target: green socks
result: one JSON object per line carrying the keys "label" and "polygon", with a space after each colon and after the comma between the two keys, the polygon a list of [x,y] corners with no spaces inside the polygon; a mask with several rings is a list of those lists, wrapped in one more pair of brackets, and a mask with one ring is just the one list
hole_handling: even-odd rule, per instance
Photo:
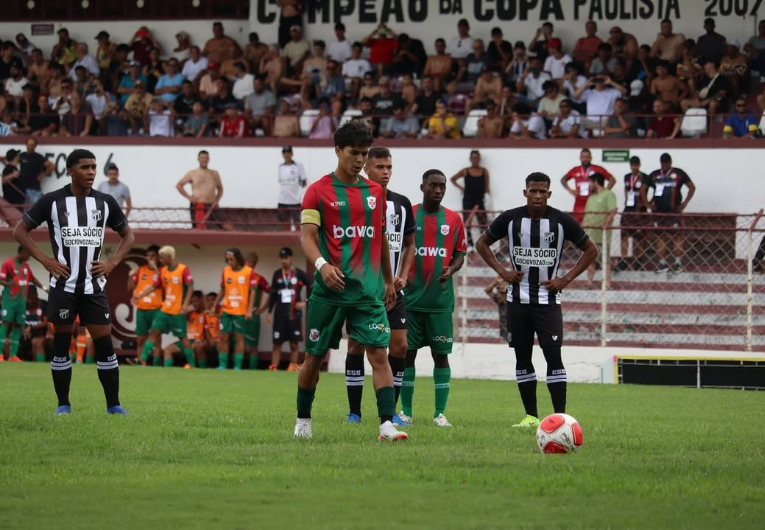
{"label": "green socks", "polygon": [[5,344],[8,331],[8,328],[3,324],[1,325],[0,326],[0,356],[4,355]]}
{"label": "green socks", "polygon": [[220,352],[219,350],[219,364],[218,368],[221,369],[228,369],[229,353],[227,352]]}
{"label": "green socks", "polygon": [[433,372],[435,391],[435,409],[434,418],[440,414],[444,413],[448,399],[450,387],[451,369],[449,368],[434,368]]}
{"label": "green socks", "polygon": [[234,356],[234,369],[237,370],[241,370],[242,366],[244,362],[244,357],[245,357],[244,353],[235,353]]}
{"label": "green socks", "polygon": [[42,363],[46,362],[46,354],[44,353],[40,353],[36,354],[36,362],[42,362]]}
{"label": "green socks", "polygon": [[412,415],[412,405],[415,377],[415,367],[407,367],[404,371],[404,376],[402,381],[402,385],[400,393],[400,400],[404,414],[411,417]]}
{"label": "green socks", "polygon": [[207,360],[203,360],[199,359],[201,360],[197,360],[197,366],[200,368],[208,368],[208,364]]}
{"label": "green socks", "polygon": [[18,352],[19,346],[19,341],[21,334],[22,330],[19,326],[15,326],[11,328],[10,337],[10,345],[9,358],[16,357]]}
{"label": "green socks", "polygon": [[185,357],[187,362],[191,367],[195,367],[195,362],[193,350],[192,348],[181,348],[182,351]]}
{"label": "green socks", "polygon": [[151,354],[155,347],[155,343],[151,341],[147,340],[144,344],[143,350],[142,350],[140,359],[144,362],[148,361],[151,355]]}
{"label": "green socks", "polygon": [[164,367],[173,367],[174,363],[174,359],[171,357],[167,358],[165,358],[163,364]]}
{"label": "green socks", "polygon": [[376,395],[378,412],[378,416],[382,418],[386,417],[391,419],[395,414],[395,392],[394,387],[390,386],[391,387],[382,387],[375,391]]}
{"label": "green socks", "polygon": [[249,369],[254,370],[256,370],[258,366],[259,362],[259,355],[256,353],[250,353],[249,358]]}
{"label": "green socks", "polygon": [[315,397],[316,389],[305,389],[298,386],[297,397],[297,418],[311,418],[311,413],[312,405]]}

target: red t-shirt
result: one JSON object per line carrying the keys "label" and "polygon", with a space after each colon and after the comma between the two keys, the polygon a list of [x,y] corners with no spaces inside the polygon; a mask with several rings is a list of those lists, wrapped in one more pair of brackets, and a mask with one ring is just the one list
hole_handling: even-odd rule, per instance
{"label": "red t-shirt", "polygon": [[598,47],[603,41],[598,37],[583,37],[577,40],[574,50],[576,55],[582,54],[583,55],[587,55],[593,58],[597,55],[598,51]]}
{"label": "red t-shirt", "polygon": [[250,132],[245,119],[243,116],[237,116],[233,121],[226,116],[221,122],[220,137],[250,137]]}
{"label": "red t-shirt", "polygon": [[[608,180],[611,175],[605,168],[597,165],[591,165],[587,168],[581,165],[575,167],[568,171],[564,177],[567,181],[573,179],[575,180],[575,186],[577,193],[573,211],[578,213],[584,211],[590,192],[589,176],[595,173],[599,173],[604,176],[604,180]],[[580,215],[573,216],[579,220]]]}
{"label": "red t-shirt", "polygon": [[660,120],[655,117],[650,120],[648,128],[649,130],[653,130],[656,138],[665,138],[671,136],[675,126],[675,116],[665,116]]}
{"label": "red t-shirt", "polygon": [[15,280],[13,285],[9,287],[5,287],[6,302],[13,300],[26,300],[26,296],[29,284],[32,283],[34,277],[29,266],[26,262],[19,263],[14,258],[10,258],[4,262],[0,268],[0,280],[5,281]]}
{"label": "red t-shirt", "polygon": [[386,38],[382,39],[371,39],[367,42],[370,49],[370,63],[388,65],[392,63],[395,52],[398,46],[398,39],[393,39]]}

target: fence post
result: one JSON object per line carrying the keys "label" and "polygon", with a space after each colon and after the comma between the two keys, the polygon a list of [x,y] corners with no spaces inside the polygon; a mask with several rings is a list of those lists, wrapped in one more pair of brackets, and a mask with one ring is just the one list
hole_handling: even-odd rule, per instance
{"label": "fence post", "polygon": [[607,298],[608,280],[610,276],[610,244],[611,227],[617,211],[616,209],[609,213],[605,223],[602,228],[602,246],[601,267],[602,271],[601,288],[601,319],[600,342],[601,347],[607,346]]}
{"label": "fence post", "polygon": [[[461,275],[461,307],[462,315],[460,321],[460,335],[462,344],[463,354],[466,348],[467,338],[468,315],[467,317],[468,305],[468,277],[467,270],[463,270]],[[471,225],[475,215],[478,210],[478,206],[474,206],[470,211],[464,222],[464,227],[466,231],[466,235],[470,233],[472,237],[472,234],[470,231],[472,227]],[[466,269],[470,267],[470,255],[469,252],[465,259]]]}
{"label": "fence post", "polygon": [[753,274],[754,244],[754,230],[756,226],[763,214],[764,210],[762,208],[756,215],[748,230],[747,271],[747,304],[746,309],[747,319],[745,345],[745,351],[752,351],[752,346],[753,310],[753,283],[754,279]]}

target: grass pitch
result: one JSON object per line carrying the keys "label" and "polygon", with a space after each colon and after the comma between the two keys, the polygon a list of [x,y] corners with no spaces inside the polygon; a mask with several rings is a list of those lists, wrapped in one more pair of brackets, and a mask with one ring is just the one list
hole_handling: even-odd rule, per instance
{"label": "grass pitch", "polygon": [[[323,375],[314,407],[314,440],[293,440],[296,374],[122,367],[122,400],[130,417],[106,417],[101,389],[93,366],[74,366],[71,417],[54,417],[55,399],[47,365],[4,363],[0,368],[0,529],[121,529],[404,528],[475,529],[500,528],[761,528],[765,512],[765,451],[762,444],[765,394],[752,392],[569,384],[569,410],[584,428],[584,448],[576,455],[541,455],[532,434],[513,432],[508,426],[523,416],[515,383],[453,380],[447,416],[456,427],[442,431],[432,426],[433,379],[418,378],[415,394],[415,424],[407,444],[378,444],[371,379],[366,381],[363,425],[343,425],[346,403],[344,381],[339,375]],[[542,415],[552,412],[545,385],[538,388]]]}

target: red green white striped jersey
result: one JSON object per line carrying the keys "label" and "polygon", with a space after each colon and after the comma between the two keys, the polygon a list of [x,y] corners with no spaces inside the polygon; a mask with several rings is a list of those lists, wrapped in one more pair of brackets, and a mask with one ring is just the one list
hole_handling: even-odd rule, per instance
{"label": "red green white striped jersey", "polygon": [[[358,182],[352,185],[343,183],[331,173],[309,186],[303,199],[301,223],[319,225],[319,250],[324,258],[343,272],[345,285],[344,289],[339,291],[330,290],[324,283],[319,271],[315,271],[315,282],[311,296],[328,303],[343,306],[376,305],[382,304],[384,289],[381,267],[382,243],[385,236],[385,221],[386,201],[383,189],[380,185],[360,176]],[[386,253],[385,259],[390,259]]]}
{"label": "red green white striped jersey", "polygon": [[454,294],[452,277],[442,284],[438,280],[444,268],[450,264],[454,256],[465,255],[467,250],[464,226],[459,214],[442,206],[437,213],[427,213],[420,204],[413,208],[416,228],[415,233],[415,263],[411,270],[404,292],[404,299],[407,310],[418,311],[452,313],[454,308]]}

